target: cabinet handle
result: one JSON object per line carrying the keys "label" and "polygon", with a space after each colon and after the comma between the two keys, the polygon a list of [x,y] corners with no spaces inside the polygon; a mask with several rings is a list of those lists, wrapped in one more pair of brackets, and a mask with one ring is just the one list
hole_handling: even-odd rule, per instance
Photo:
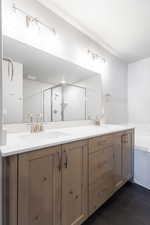
{"label": "cabinet handle", "polygon": [[65,157],[65,161],[64,164],[65,168],[68,168],[68,158],[66,150],[64,150]]}
{"label": "cabinet handle", "polygon": [[122,138],[122,143],[127,144],[128,142],[128,135],[123,135]]}
{"label": "cabinet handle", "polygon": [[43,177],[43,182],[47,181],[47,177]]}
{"label": "cabinet handle", "polygon": [[115,153],[113,151],[113,160],[115,160],[116,156],[115,158]]}
{"label": "cabinet handle", "polygon": [[73,192],[72,189],[71,191],[70,189],[69,194],[71,194],[72,196]]}
{"label": "cabinet handle", "polygon": [[60,155],[60,152],[57,152],[58,156],[58,170],[61,171],[62,158]]}
{"label": "cabinet handle", "polygon": [[79,195],[76,195],[75,197],[76,201],[79,197]]}
{"label": "cabinet handle", "polygon": [[128,144],[128,139],[126,139],[128,138],[124,139],[123,143],[126,144]]}
{"label": "cabinet handle", "polygon": [[37,221],[39,220],[39,216],[35,216],[34,220]]}

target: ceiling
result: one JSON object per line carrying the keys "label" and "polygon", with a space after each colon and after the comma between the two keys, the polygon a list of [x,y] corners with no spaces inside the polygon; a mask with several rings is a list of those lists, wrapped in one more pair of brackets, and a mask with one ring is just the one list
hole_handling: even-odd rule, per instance
{"label": "ceiling", "polygon": [[24,78],[28,79],[29,76],[34,78],[39,81],[56,85],[57,84],[64,80],[69,83],[73,83],[78,82],[82,80],[87,79],[98,74],[95,73],[87,70],[79,66],[69,62],[61,59],[45,52],[32,47],[32,46],[27,45],[18,41],[5,36],[3,36],[3,46],[4,56],[7,57],[11,58],[15,61],[23,64],[23,66]]}
{"label": "ceiling", "polygon": [[50,9],[61,16],[69,22],[74,25],[79,29],[90,36],[100,44],[106,48],[112,53],[128,62],[133,62],[143,58],[150,57],[150,0],[60,0],[37,0],[43,4]]}

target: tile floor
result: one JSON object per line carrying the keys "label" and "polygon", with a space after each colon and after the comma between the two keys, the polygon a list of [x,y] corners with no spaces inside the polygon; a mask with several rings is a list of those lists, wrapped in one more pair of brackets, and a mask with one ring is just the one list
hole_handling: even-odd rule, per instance
{"label": "tile floor", "polygon": [[148,190],[142,187],[135,184],[128,183],[121,189],[106,203],[99,209],[97,210],[95,214],[90,217],[83,225],[150,225],[150,190]]}

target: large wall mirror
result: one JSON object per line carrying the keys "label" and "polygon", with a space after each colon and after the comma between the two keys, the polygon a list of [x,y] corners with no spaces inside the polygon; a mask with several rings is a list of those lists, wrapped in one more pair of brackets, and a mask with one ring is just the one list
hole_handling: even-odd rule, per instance
{"label": "large wall mirror", "polygon": [[[4,123],[26,123],[31,122],[31,118],[35,118],[46,122],[57,121],[92,120],[101,114],[102,93],[101,86],[101,76],[97,73],[82,67],[82,57],[76,54],[77,49],[70,49],[71,58],[77,63],[81,65],[74,64],[73,62],[62,59],[63,58],[69,58],[67,51],[64,46],[61,38],[61,34],[56,29],[52,27],[48,20],[46,24],[40,21],[45,21],[44,18],[47,18],[43,12],[48,12],[45,8],[40,5],[36,5],[35,1],[18,0],[14,1],[10,0],[5,0],[3,3],[3,85],[3,117]],[[87,64],[91,65],[91,60],[93,64],[93,60],[94,54],[85,49]],[[104,63],[103,59],[98,57],[97,63],[99,67],[99,61]],[[59,51],[54,52],[55,48]],[[79,52],[83,52],[82,48]]]}
{"label": "large wall mirror", "polygon": [[93,119],[99,114],[101,101],[100,79],[100,75],[87,70],[67,61],[63,60],[31,46],[20,42],[9,37],[3,35],[3,49],[4,53],[3,64],[4,109],[4,123],[24,123],[29,122],[30,115],[40,115],[40,116],[44,122],[57,121],[82,120]]}
{"label": "large wall mirror", "polygon": [[[39,46],[41,42],[37,35],[34,42],[39,42],[37,45],[29,42],[29,39],[33,40],[32,34],[29,38],[26,35],[28,30],[32,28],[32,24],[29,25],[29,17],[23,14],[12,7],[11,1],[7,0],[4,3],[4,14],[9,19],[5,20],[3,38],[3,111],[4,123],[26,123],[30,122],[31,115],[36,116],[45,122],[58,121],[62,121],[94,119],[100,114],[101,104],[101,76],[98,74],[82,67],[71,62],[55,56]],[[49,38],[50,32],[45,28],[40,27],[40,38]],[[42,41],[43,45],[46,49],[46,45]],[[12,18],[16,19],[12,23]],[[45,32],[43,37],[41,32]],[[11,13],[7,14],[10,10]]]}
{"label": "large wall mirror", "polygon": [[44,122],[57,121],[81,120],[92,119],[99,115],[101,100],[100,79],[100,75],[87,70],[67,61],[63,60],[31,46],[20,42],[9,37],[3,35],[3,70],[4,100],[4,123],[24,123],[29,122],[31,114],[40,116]]}

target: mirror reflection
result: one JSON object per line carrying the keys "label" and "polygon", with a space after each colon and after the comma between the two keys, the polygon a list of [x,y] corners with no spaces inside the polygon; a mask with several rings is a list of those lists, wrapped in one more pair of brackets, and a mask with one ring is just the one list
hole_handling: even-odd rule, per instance
{"label": "mirror reflection", "polygon": [[89,119],[95,119],[96,116],[100,114],[101,95],[100,84],[100,75],[90,71],[72,63],[59,58],[55,56],[6,36],[3,36],[3,49],[4,53],[3,64],[3,68],[4,84],[3,82],[4,92],[3,94],[4,98],[4,123],[25,123],[30,122],[31,118],[36,117],[36,119],[46,122],[55,121],[84,120]]}

